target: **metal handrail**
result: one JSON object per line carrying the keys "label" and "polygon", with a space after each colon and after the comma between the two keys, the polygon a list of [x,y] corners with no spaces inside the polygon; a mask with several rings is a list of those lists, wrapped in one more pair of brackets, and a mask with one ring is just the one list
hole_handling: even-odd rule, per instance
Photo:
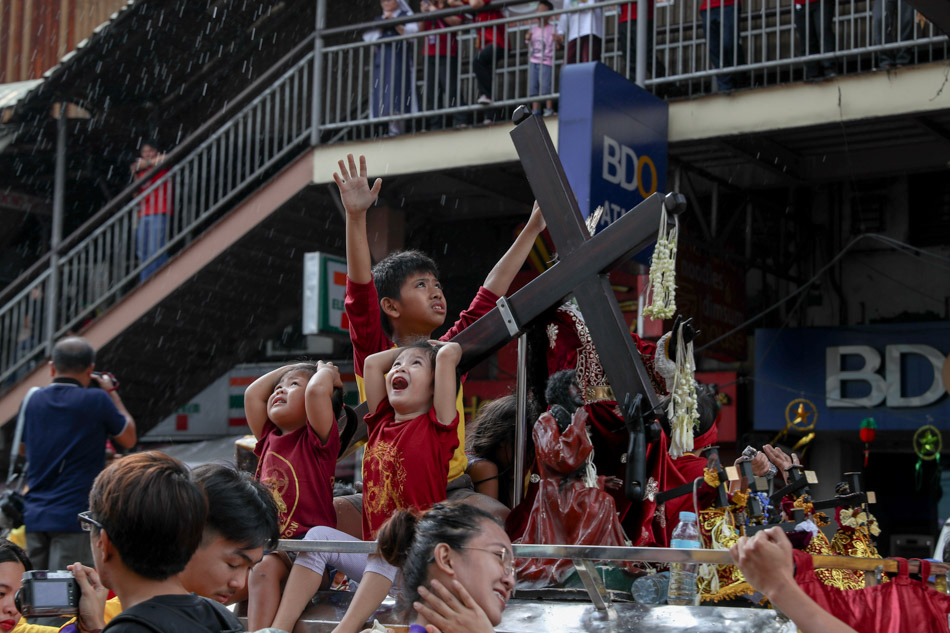
{"label": "metal handrail", "polygon": [[[412,124],[412,131],[427,126],[426,120],[476,116],[487,110],[476,102],[476,81],[471,63],[477,53],[474,35],[486,28],[508,29],[507,53],[496,56],[494,74],[496,91],[492,107],[512,107],[532,100],[559,99],[558,70],[565,62],[563,53],[556,55],[552,88],[535,98],[527,97],[528,49],[523,41],[524,23],[534,17],[529,14],[415,33],[408,33],[371,42],[348,42],[324,47],[324,66],[335,68],[335,73],[327,73],[321,86],[325,101],[319,128],[324,131],[350,130],[344,141],[376,136],[371,124]],[[813,6],[834,6],[835,49],[800,53],[801,42],[817,41],[818,35],[807,22],[803,33],[796,30],[794,0],[765,0],[757,6],[743,8],[736,18],[736,36],[745,49],[745,61],[735,58],[713,65],[698,0],[688,0],[657,8],[652,23],[653,54],[647,60],[652,72],[643,83],[648,90],[666,90],[676,83],[676,90],[694,95],[717,91],[713,79],[740,73],[758,73],[756,82],[777,83],[775,72],[789,73],[830,59],[868,70],[872,56],[907,49],[914,54],[946,56],[948,38],[931,30],[902,41],[887,41],[885,34],[872,31],[871,7],[846,0],[821,0]],[[574,7],[546,12],[553,17],[600,11],[603,50],[602,61],[632,80],[635,72],[627,53],[633,41],[618,38],[619,9],[630,0],[608,0],[593,6]],[[435,74],[443,73],[445,64],[453,65],[455,104],[426,103],[432,82],[445,80],[429,72],[432,60],[422,54],[426,38],[436,35],[456,35],[459,54],[436,66]],[[372,101],[373,90],[383,81],[375,74],[400,73],[402,67],[415,74],[409,91],[412,103],[394,104],[391,96],[382,95],[380,113],[366,121],[364,112],[351,104]],[[426,21],[431,16],[459,13],[457,9],[394,19],[391,24]],[[379,21],[327,30],[335,34],[379,27]],[[380,52],[380,46],[401,47],[400,52]]]}
{"label": "metal handrail", "polygon": [[[660,563],[688,563],[724,565],[735,565],[728,550],[644,547],[566,545],[542,544],[512,544],[512,550],[515,558],[556,559],[567,559],[575,561],[618,561]],[[898,561],[893,559],[869,558],[826,555],[811,555],[815,569],[836,569],[865,572],[867,581],[873,581],[873,573],[898,573]],[[378,544],[374,541],[314,541],[290,539],[281,539],[276,548],[281,551],[359,554],[376,554]],[[930,562],[931,573],[938,577],[950,578],[950,563]],[[908,564],[910,573],[920,573],[920,563],[912,559]]]}
{"label": "metal handrail", "polygon": [[[601,546],[538,544],[512,544],[512,551],[516,558],[591,560],[668,563],[704,563],[722,565],[735,564],[728,550],[648,547]],[[373,554],[377,552],[377,543],[373,541],[347,541],[280,539],[277,549],[281,551],[359,554]],[[890,559],[821,555],[812,555],[815,567],[862,571],[873,571],[880,567],[884,573],[898,573],[898,561]],[[933,574],[945,574],[950,572],[950,563],[930,562]],[[919,561],[909,561],[909,573],[919,573]]]}
{"label": "metal handrail", "polygon": [[[311,34],[297,45],[187,137],[166,153],[166,159],[163,164],[150,170],[142,175],[140,181],[131,183],[74,231],[64,238],[59,247],[60,253],[72,247],[95,230],[100,224],[115,213],[120,207],[139,194],[142,181],[146,181],[160,171],[185,158],[212,133],[241,111],[245,105],[272,84],[289,64],[297,63],[300,57],[312,52],[315,34]],[[12,295],[21,289],[43,270],[49,267],[50,253],[46,253],[15,279],[0,290],[0,304],[7,302]]]}

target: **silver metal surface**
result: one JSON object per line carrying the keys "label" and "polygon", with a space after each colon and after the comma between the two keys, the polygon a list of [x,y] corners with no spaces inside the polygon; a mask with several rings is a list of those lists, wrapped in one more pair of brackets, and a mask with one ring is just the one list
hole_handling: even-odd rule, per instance
{"label": "silver metal surface", "polygon": [[612,619],[588,604],[514,600],[509,603],[501,623],[496,629],[499,633],[577,632],[630,633],[688,633],[795,633],[798,629],[792,623],[772,610],[758,608],[661,606],[649,607],[633,603],[615,603],[616,617]]}
{"label": "silver metal surface", "polygon": [[[514,599],[510,601],[500,624],[495,629],[497,633],[714,633],[794,633],[798,630],[789,620],[772,610],[753,607],[748,608],[708,606],[691,607],[681,606],[645,606],[634,603],[614,603],[616,617],[611,617],[588,603],[546,598],[542,600]],[[343,616],[353,594],[346,592],[319,592],[294,629],[295,633],[330,633]],[[393,602],[389,598],[369,620],[378,619],[384,626],[405,625],[393,612]],[[400,627],[396,631],[406,631]]]}

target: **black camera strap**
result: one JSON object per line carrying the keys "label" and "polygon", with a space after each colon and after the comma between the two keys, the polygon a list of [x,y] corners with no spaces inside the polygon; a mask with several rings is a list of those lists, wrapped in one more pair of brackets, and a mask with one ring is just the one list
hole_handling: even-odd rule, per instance
{"label": "black camera strap", "polygon": [[[25,426],[25,412],[30,399],[41,388],[33,386],[26,394],[19,410],[11,449],[7,481],[7,487],[11,486],[16,474],[16,465],[22,439],[23,430]],[[24,468],[24,474],[26,469]]]}

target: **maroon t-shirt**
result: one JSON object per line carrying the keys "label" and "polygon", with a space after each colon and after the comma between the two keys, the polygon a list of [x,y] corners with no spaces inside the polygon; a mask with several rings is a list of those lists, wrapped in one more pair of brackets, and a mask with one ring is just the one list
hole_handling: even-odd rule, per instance
{"label": "maroon t-shirt", "polygon": [[425,414],[407,421],[395,422],[395,411],[385,397],[374,412],[365,416],[369,437],[363,460],[363,540],[372,540],[381,526],[396,510],[412,508],[424,511],[434,504],[446,500],[446,484],[450,460],[459,443],[457,432],[458,414],[450,425],[439,424],[434,407]]}
{"label": "maroon t-shirt", "polygon": [[309,423],[292,432],[283,434],[269,419],[265,424],[254,451],[260,460],[255,477],[269,488],[277,504],[280,533],[280,538],[300,538],[311,528],[317,526],[336,527],[336,515],[333,505],[333,488],[335,469],[340,447],[340,440],[337,424],[332,424],[326,443],[322,442]]}

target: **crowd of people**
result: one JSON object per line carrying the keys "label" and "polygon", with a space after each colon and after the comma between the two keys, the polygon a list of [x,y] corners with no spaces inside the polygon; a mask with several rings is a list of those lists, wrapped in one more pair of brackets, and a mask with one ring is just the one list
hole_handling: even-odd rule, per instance
{"label": "crowd of people", "polygon": [[[135,423],[120,399],[115,379],[95,372],[94,349],[83,339],[71,337],[56,344],[51,365],[53,384],[30,395],[22,407],[28,463],[25,523],[29,555],[10,545],[0,546],[0,602],[7,616],[0,629],[30,631],[6,598],[20,586],[16,576],[32,566],[72,569],[82,591],[78,617],[64,627],[77,633],[160,631],[241,631],[241,624],[223,604],[247,600],[247,629],[291,631],[315,593],[342,573],[357,587],[336,632],[360,632],[389,593],[397,595],[399,615],[417,632],[491,631],[498,625],[518,578],[562,579],[551,563],[515,561],[511,539],[537,543],[669,545],[672,519],[692,498],[669,502],[662,512],[648,493],[639,506],[623,496],[622,446],[624,428],[579,311],[566,303],[530,334],[529,351],[545,385],[534,387],[534,470],[521,504],[513,508],[513,460],[514,398],[504,398],[484,408],[467,437],[462,406],[461,347],[451,339],[492,309],[508,289],[546,223],[536,203],[524,227],[487,276],[468,307],[438,341],[431,337],[445,323],[447,305],[435,262],[419,251],[399,251],[372,265],[365,216],[383,188],[380,178],[370,185],[365,158],[348,155],[334,175],[346,216],[346,309],[360,395],[368,407],[362,493],[333,499],[334,472],[341,445],[338,423],[343,407],[341,371],[331,362],[295,363],[262,375],[245,390],[245,409],[259,463],[254,478],[218,464],[190,470],[162,452],[143,452],[115,459],[104,471],[106,437],[126,448],[136,442]],[[746,578],[806,630],[844,630],[793,581],[791,544],[779,528],[736,542],[731,552]],[[705,449],[715,442],[716,416],[712,395],[701,389],[691,451],[671,461],[665,448],[672,429],[665,425],[651,457],[650,475],[666,489],[704,479]],[[275,550],[278,538],[312,541],[376,540],[378,550],[371,555]],[[666,336],[657,344],[636,340],[657,392],[664,391],[678,339]],[[751,458],[755,475],[787,471],[795,459],[768,446]],[[564,508],[579,514],[566,520],[559,516]],[[705,481],[700,496],[716,488]]]}
{"label": "crowd of people", "polygon": [[[423,106],[427,114],[477,103],[486,107],[484,121],[497,119],[495,104],[502,79],[495,69],[508,66],[512,56],[521,49],[528,52],[527,96],[532,99],[532,112],[547,116],[555,113],[555,71],[556,65],[602,61],[608,36],[614,37],[626,76],[633,78],[637,54],[637,2],[617,6],[615,32],[608,32],[609,21],[600,0],[539,0],[536,13],[522,35],[502,10],[491,6],[492,0],[419,0],[418,19],[390,26],[388,21],[418,15],[407,0],[380,0],[379,26],[364,33],[364,41],[373,42],[370,113],[373,118],[413,114]],[[746,64],[742,8],[740,0],[699,0],[697,10],[709,68],[715,70],[716,90],[727,93],[748,84],[750,76],[724,70]],[[804,63],[802,77],[810,82],[837,77],[840,62],[836,27],[837,3],[832,0],[791,0],[797,55],[811,57]],[[874,0],[869,38],[875,47],[915,39],[915,21],[922,22],[909,3],[892,0]],[[476,25],[476,39],[469,63],[476,80],[474,103],[464,103],[458,76],[462,67],[458,31],[448,30],[470,21]],[[649,0],[646,9],[646,76],[661,77],[667,73],[662,57],[654,54],[654,0]],[[873,67],[887,70],[911,63],[913,51],[907,46],[879,51]],[[428,114],[425,129],[441,129],[449,119],[455,127],[469,123],[468,114],[457,111],[447,114]],[[417,33],[427,34],[420,48],[424,61],[417,69],[415,57],[417,39],[398,37]],[[405,119],[395,119],[388,123],[388,133],[395,135],[405,131]],[[451,16],[430,17],[431,12],[468,7],[469,11]],[[416,95],[416,79],[424,77],[423,95]],[[561,9],[576,9],[552,15]]]}
{"label": "crowd of people", "polygon": [[[533,114],[552,116],[555,112],[555,63],[562,48],[564,64],[598,61],[602,58],[604,33],[604,13],[597,0],[540,0],[523,36],[523,42],[514,42],[504,11],[491,6],[493,0],[419,0],[419,21],[391,21],[417,15],[407,0],[381,0],[381,13],[376,19],[380,26],[363,33],[364,41],[373,42],[370,113],[372,118],[390,117],[413,113],[420,108],[415,89],[418,72],[425,76],[422,100],[426,113],[466,105],[460,95],[459,73],[461,66],[458,32],[450,29],[471,20],[476,26],[476,43],[470,62],[476,85],[474,102],[485,107],[487,121],[494,120],[498,113],[492,107],[500,90],[495,70],[506,64],[515,50],[526,49],[528,59],[527,96],[532,99]],[[427,33],[422,46],[423,66],[416,69],[415,40],[399,37],[416,33]],[[446,117],[432,113],[427,119],[426,129],[442,129]],[[405,121],[396,118],[388,123],[388,134],[397,135],[405,131]],[[636,34],[624,29],[624,49],[629,59],[635,59],[635,44],[629,47],[629,39]],[[635,13],[634,4],[623,6],[620,23],[624,28]],[[432,12],[465,7],[471,11],[454,15],[430,17]],[[455,127],[470,122],[464,113],[454,112],[449,117]],[[590,5],[590,9],[554,15],[552,11]]]}

